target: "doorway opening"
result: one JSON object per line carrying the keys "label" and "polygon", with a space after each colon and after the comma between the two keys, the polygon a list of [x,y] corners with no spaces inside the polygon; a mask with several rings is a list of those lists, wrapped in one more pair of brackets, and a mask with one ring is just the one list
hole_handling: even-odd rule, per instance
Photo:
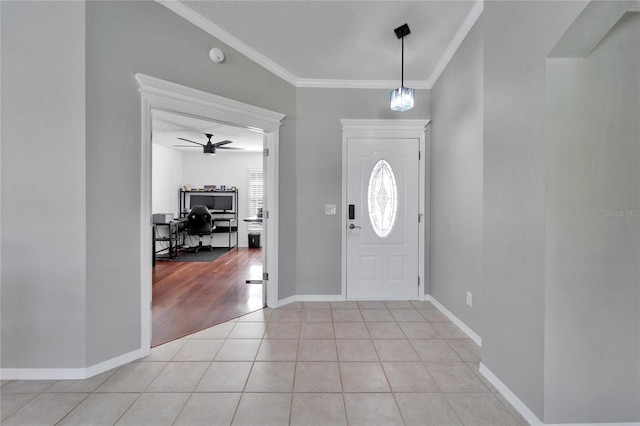
{"label": "doorway opening", "polygon": [[[156,346],[249,313],[264,307],[262,276],[262,213],[264,204],[263,165],[263,136],[260,132],[162,110],[152,109],[152,201],[154,244],[154,261],[152,287],[152,347]],[[205,224],[194,223],[191,213],[199,210],[210,214],[210,218]],[[205,151],[209,140],[217,144],[215,156]],[[194,214],[195,221],[202,219]]]}
{"label": "doorway opening", "polygon": [[152,193],[152,127],[154,111],[165,111],[188,117],[192,117],[260,133],[262,137],[264,186],[264,216],[262,238],[262,253],[263,279],[261,285],[264,306],[277,306],[278,296],[278,178],[279,132],[281,121],[286,117],[282,114],[141,74],[135,74],[141,96],[141,181],[140,194],[142,202],[140,213],[141,293],[140,301],[141,305],[141,348],[143,356],[150,353],[152,333],[152,316],[151,312],[152,292],[152,268],[155,246],[153,238]]}

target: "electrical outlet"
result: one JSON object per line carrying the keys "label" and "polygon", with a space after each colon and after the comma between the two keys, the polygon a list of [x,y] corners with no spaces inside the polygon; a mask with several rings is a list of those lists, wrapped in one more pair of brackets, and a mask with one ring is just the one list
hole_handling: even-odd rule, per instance
{"label": "electrical outlet", "polygon": [[466,297],[466,302],[469,307],[472,307],[472,294],[468,291],[467,290]]}
{"label": "electrical outlet", "polygon": [[334,204],[326,204],[325,207],[325,214],[328,215],[335,215],[336,213],[336,205]]}

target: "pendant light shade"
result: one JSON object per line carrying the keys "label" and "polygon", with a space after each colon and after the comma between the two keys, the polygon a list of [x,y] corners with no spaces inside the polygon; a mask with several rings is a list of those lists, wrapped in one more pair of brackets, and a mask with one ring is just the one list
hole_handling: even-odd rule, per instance
{"label": "pendant light shade", "polygon": [[408,88],[403,86],[390,92],[390,106],[392,110],[401,112],[409,110],[414,107],[414,89]]}
{"label": "pendant light shade", "polygon": [[396,36],[402,40],[402,54],[401,77],[401,87],[390,92],[390,108],[394,111],[404,112],[413,108],[414,106],[414,89],[404,87],[404,80],[403,76],[404,68],[404,36],[410,34],[410,30],[407,23],[394,30]]}

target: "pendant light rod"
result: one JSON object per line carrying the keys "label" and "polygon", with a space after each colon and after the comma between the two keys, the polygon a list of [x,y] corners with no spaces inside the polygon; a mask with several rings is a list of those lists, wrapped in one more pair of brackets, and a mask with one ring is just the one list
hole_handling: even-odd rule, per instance
{"label": "pendant light rod", "polygon": [[401,85],[403,88],[404,84],[403,76],[404,68],[404,37],[402,37],[402,48],[401,71]]}
{"label": "pendant light rod", "polygon": [[390,106],[392,110],[402,112],[412,109],[414,105],[414,90],[409,88],[404,87],[404,37],[410,33],[410,30],[407,23],[399,27],[394,30],[397,38],[401,39],[402,50],[401,59],[401,87],[390,92]]}
{"label": "pendant light rod", "polygon": [[410,34],[411,32],[408,25],[406,23],[401,26],[395,29],[394,31],[397,37],[397,38],[401,39],[402,46],[401,69],[401,85],[403,88],[404,84],[403,74],[404,70],[404,38],[405,36]]}

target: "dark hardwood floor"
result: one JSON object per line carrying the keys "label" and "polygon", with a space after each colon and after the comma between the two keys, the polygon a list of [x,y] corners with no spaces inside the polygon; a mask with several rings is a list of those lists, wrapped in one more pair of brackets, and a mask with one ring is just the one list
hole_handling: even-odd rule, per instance
{"label": "dark hardwood floor", "polygon": [[253,249],[237,247],[224,254],[212,262],[180,262],[179,257],[172,261],[158,261],[153,269],[152,310],[152,347],[187,335],[262,308],[262,284],[246,284],[246,280],[260,280],[262,275],[262,264],[261,249]]}

